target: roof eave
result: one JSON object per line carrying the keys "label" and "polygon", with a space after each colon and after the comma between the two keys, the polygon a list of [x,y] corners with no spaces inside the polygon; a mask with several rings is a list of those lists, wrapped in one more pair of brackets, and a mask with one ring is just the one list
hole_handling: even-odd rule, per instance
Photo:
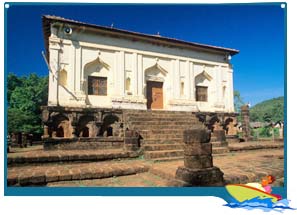
{"label": "roof eave", "polygon": [[65,23],[76,26],[84,26],[98,31],[99,30],[111,34],[115,35],[119,35],[133,39],[138,38],[138,39],[153,42],[158,42],[169,45],[177,47],[193,49],[198,50],[202,50],[208,52],[214,52],[224,54],[228,54],[233,56],[239,53],[239,50],[208,45],[189,42],[171,38],[157,36],[145,34],[113,28],[111,28],[76,21],[47,15],[42,16],[43,29],[45,44],[46,52],[48,58],[48,38],[50,35],[50,25],[53,21]]}

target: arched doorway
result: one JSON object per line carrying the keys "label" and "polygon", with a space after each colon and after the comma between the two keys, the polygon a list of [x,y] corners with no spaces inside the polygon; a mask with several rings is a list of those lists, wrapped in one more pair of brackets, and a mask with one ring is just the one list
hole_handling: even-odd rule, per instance
{"label": "arched doorway", "polygon": [[151,67],[150,67],[145,70],[146,88],[147,108],[148,109],[163,109],[164,106],[163,101],[164,97],[163,92],[163,88],[165,80],[165,78],[168,72],[164,69],[157,63],[156,64]]}
{"label": "arched doorway", "polygon": [[147,109],[163,109],[163,82],[149,81],[147,81]]}

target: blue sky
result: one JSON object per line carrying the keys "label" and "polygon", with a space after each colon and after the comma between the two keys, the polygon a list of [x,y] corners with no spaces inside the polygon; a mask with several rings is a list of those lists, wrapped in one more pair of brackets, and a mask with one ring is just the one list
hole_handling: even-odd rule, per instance
{"label": "blue sky", "polygon": [[49,73],[41,55],[44,48],[43,36],[41,24],[41,16],[47,14],[54,15],[99,25],[109,26],[113,23],[114,27],[143,33],[154,34],[158,32],[163,36],[194,42],[226,47],[240,50],[240,53],[232,58],[232,63],[234,67],[234,89],[239,91],[245,102],[249,102],[253,105],[264,100],[284,95],[285,59],[285,11],[280,7],[280,3],[276,4],[257,4],[210,5],[193,4],[189,5],[123,5],[116,4],[68,5],[46,4],[48,5],[11,4],[6,13],[7,29],[6,33],[7,55],[7,72],[12,72],[18,75],[27,75],[33,72],[43,76]]}

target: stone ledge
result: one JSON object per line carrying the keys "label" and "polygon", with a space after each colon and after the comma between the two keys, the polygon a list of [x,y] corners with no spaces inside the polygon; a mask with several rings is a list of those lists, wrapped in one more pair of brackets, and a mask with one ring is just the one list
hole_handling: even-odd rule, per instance
{"label": "stone ledge", "polygon": [[45,185],[49,182],[65,181],[74,180],[97,179],[119,176],[135,174],[149,171],[149,167],[147,164],[137,161],[139,162],[134,162],[129,165],[120,162],[111,164],[100,164],[94,163],[66,165],[60,166],[39,166],[27,169],[28,168],[23,168],[23,172],[20,168],[18,171],[8,171],[7,182],[8,186],[20,186]]}
{"label": "stone ledge", "polygon": [[60,149],[69,150],[93,149],[116,149],[123,148],[124,140],[122,137],[100,137],[96,138],[49,138],[44,140],[44,150],[56,150]]}
{"label": "stone ledge", "polygon": [[38,164],[46,163],[63,162],[63,163],[67,162],[84,161],[101,161],[117,159],[135,158],[139,156],[138,152],[127,151],[119,150],[111,150],[89,151],[84,151],[84,152],[76,150],[65,151],[61,151],[57,150],[58,151],[50,151],[46,152],[42,151],[35,151],[31,153],[25,153],[15,156],[9,156],[7,160],[8,166],[21,165],[28,165],[34,163],[40,163]]}

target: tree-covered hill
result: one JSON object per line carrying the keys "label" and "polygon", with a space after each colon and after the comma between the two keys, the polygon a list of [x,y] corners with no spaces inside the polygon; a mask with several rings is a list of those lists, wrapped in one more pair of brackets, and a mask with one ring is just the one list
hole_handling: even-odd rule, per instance
{"label": "tree-covered hill", "polygon": [[250,108],[250,121],[253,122],[257,122],[257,121],[261,122],[270,121],[275,122],[280,120],[283,121],[284,119],[284,98],[283,96],[281,97],[275,98],[261,102]]}

